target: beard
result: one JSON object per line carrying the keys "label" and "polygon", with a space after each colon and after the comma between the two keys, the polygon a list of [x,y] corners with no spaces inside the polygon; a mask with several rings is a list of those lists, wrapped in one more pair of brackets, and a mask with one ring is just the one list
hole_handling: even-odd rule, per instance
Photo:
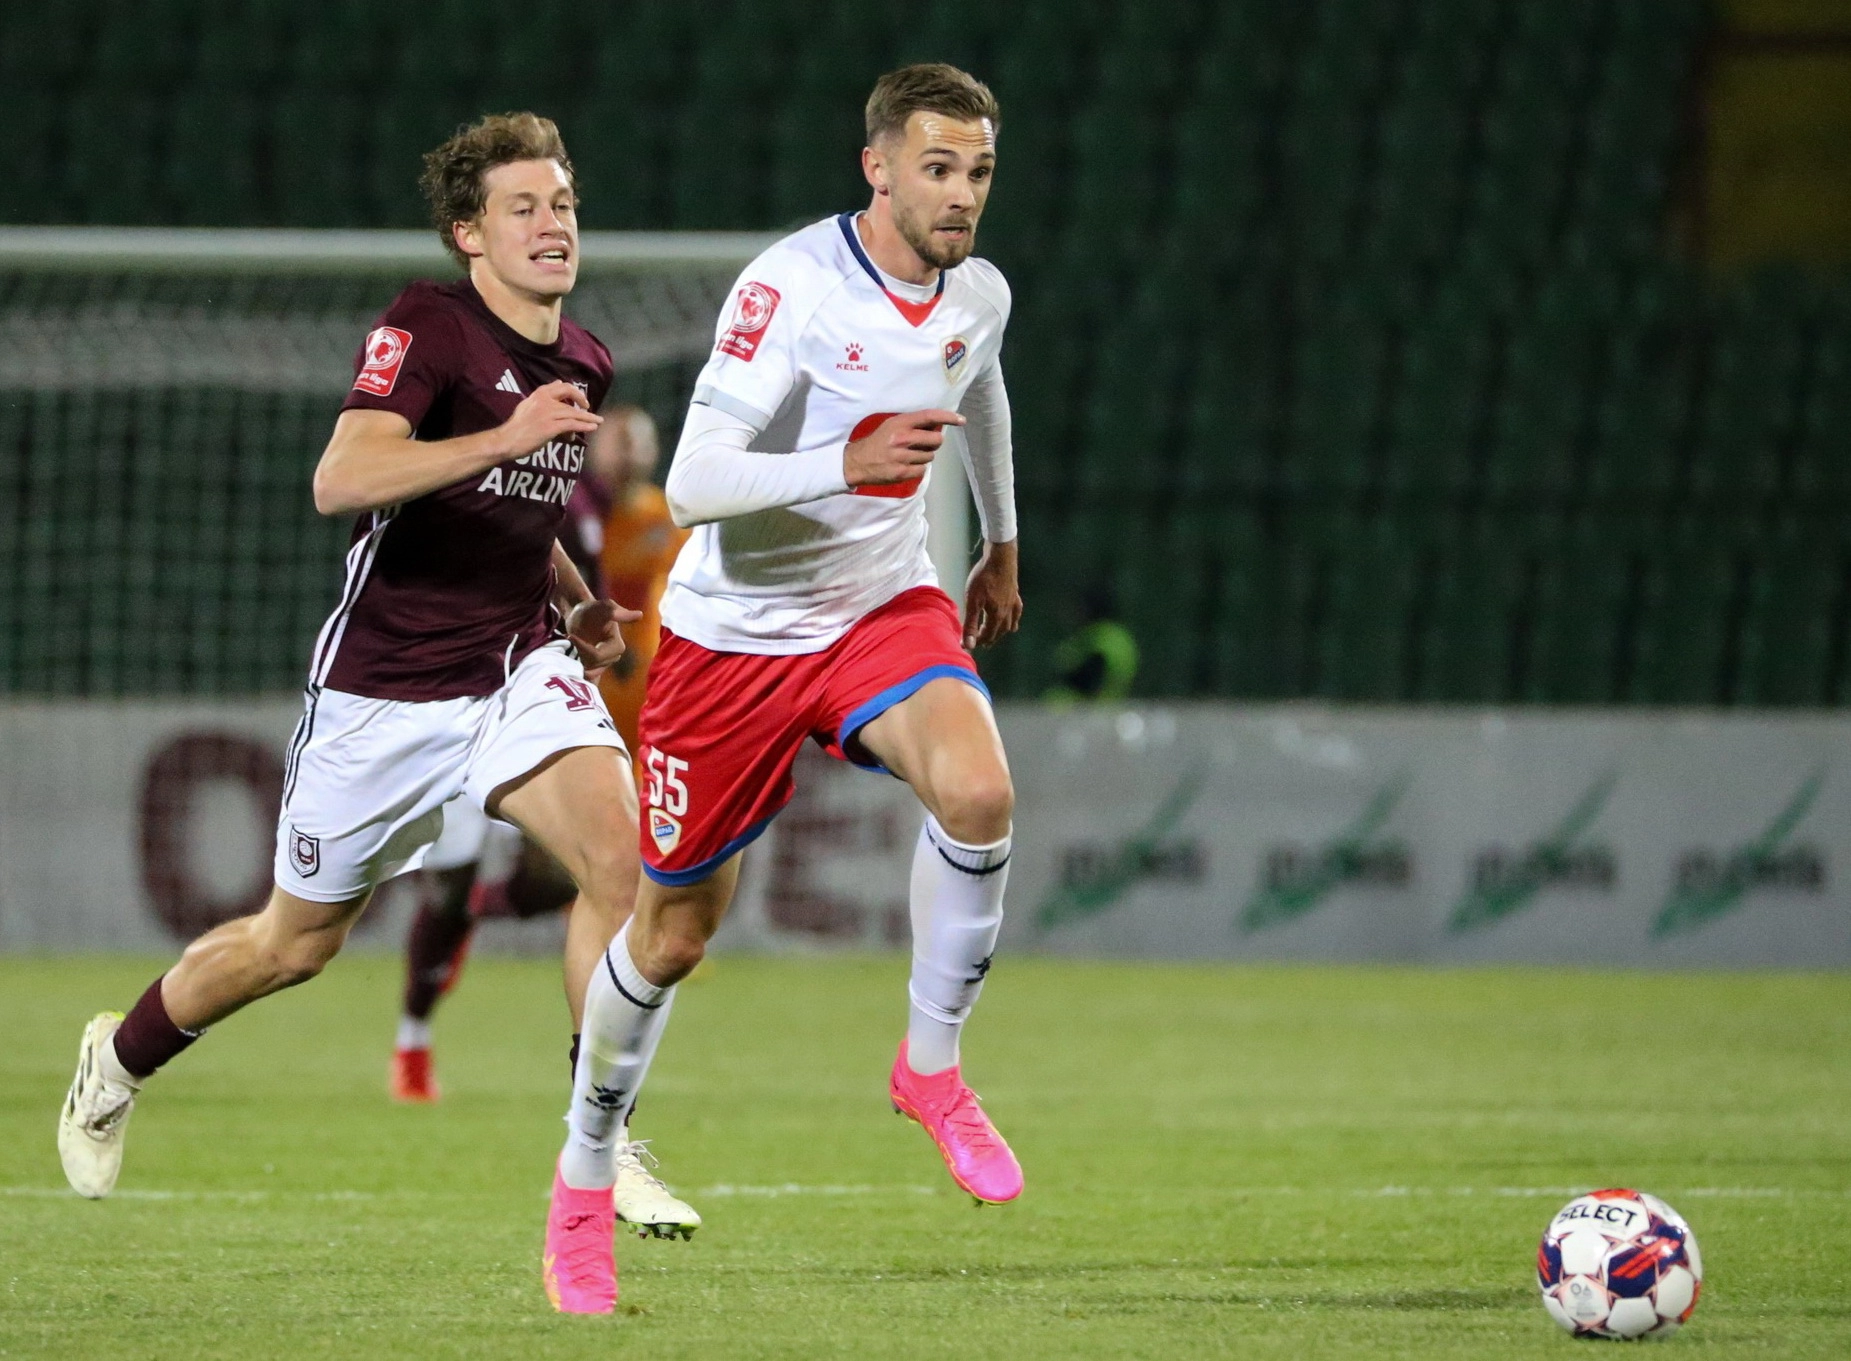
{"label": "beard", "polygon": [[[941,270],[953,268],[969,257],[974,249],[975,219],[949,219],[942,223],[927,223],[921,215],[899,209],[896,204],[894,215],[895,225],[902,238],[928,266]],[[967,233],[961,241],[942,241],[933,235],[933,228],[940,225],[964,227]]]}

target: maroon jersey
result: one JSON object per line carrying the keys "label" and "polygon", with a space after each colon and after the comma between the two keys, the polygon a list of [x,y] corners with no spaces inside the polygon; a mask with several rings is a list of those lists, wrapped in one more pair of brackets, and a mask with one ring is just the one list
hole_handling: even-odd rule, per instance
{"label": "maroon jersey", "polygon": [[567,515],[558,535],[559,543],[580,573],[582,579],[594,598],[604,599],[606,593],[601,563],[605,524],[610,514],[613,498],[596,477],[586,474],[580,478],[567,507]]}
{"label": "maroon jersey", "polygon": [[[397,506],[362,515],[355,524],[340,603],[321,631],[311,665],[310,684],[373,698],[426,702],[493,693],[524,657],[559,633],[550,554],[585,459],[584,437],[576,433],[534,452]],[[501,426],[524,397],[548,382],[565,379],[582,389],[594,410],[603,402],[613,375],[610,354],[600,341],[567,319],[553,345],[531,342],[495,317],[468,280],[445,284],[416,282],[401,293],[369,334],[356,360],[356,381],[342,409],[387,410],[407,418],[417,439],[437,441]]]}

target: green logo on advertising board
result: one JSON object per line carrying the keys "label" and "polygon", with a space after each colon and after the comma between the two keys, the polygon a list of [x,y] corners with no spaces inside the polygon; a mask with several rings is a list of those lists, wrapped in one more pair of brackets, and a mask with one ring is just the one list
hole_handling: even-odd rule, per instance
{"label": "green logo on advertising board", "polygon": [[1399,888],[1406,886],[1412,879],[1412,856],[1404,842],[1397,839],[1374,840],[1408,786],[1405,774],[1389,782],[1376,792],[1357,819],[1327,844],[1311,848],[1288,844],[1269,847],[1262,864],[1259,884],[1237,918],[1240,929],[1249,933],[1295,919],[1315,910],[1339,885],[1360,883]]}
{"label": "green logo on advertising board", "polygon": [[1197,840],[1172,838],[1172,833],[1198,799],[1208,773],[1208,763],[1203,760],[1184,772],[1174,788],[1140,829],[1115,843],[1079,843],[1063,849],[1059,875],[1035,911],[1035,924],[1043,930],[1109,910],[1137,882],[1151,880],[1198,882],[1204,877],[1206,858]]}
{"label": "green logo on advertising board", "polygon": [[1550,833],[1519,854],[1498,846],[1479,852],[1473,859],[1469,884],[1455,905],[1448,924],[1449,932],[1463,932],[1502,920],[1527,909],[1544,887],[1611,889],[1617,879],[1617,858],[1609,846],[1584,843],[1581,839],[1605,808],[1618,777],[1609,773],[1588,789]]}
{"label": "green logo on advertising board", "polygon": [[1825,858],[1815,846],[1785,844],[1811,810],[1822,787],[1826,771],[1821,766],[1801,786],[1757,838],[1723,856],[1706,847],[1684,851],[1675,865],[1672,887],[1651,931],[1657,938],[1693,930],[1740,907],[1747,893],[1758,888],[1816,893],[1824,891],[1826,877]]}

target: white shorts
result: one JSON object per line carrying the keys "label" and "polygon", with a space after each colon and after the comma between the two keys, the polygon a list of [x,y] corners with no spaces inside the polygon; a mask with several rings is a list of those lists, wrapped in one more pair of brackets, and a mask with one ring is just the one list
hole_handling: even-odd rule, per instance
{"label": "white shorts", "polygon": [[358,896],[396,874],[417,868],[443,829],[443,806],[461,792],[481,807],[498,787],[533,770],[555,753],[586,745],[625,749],[595,686],[586,681],[582,667],[562,640],[542,647],[523,660],[500,690],[488,696],[426,702],[379,700],[331,690],[312,691],[290,747],[275,856],[276,885],[304,899],[334,902]]}

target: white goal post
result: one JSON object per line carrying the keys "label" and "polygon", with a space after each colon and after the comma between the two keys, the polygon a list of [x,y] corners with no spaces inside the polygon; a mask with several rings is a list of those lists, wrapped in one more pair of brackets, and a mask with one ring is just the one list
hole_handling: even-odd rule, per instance
{"label": "white goal post", "polygon": [[[397,288],[412,278],[453,274],[454,266],[432,231],[0,226],[0,392],[209,387],[336,396],[348,386],[357,339]],[[567,309],[608,344],[620,374],[698,361],[711,350],[715,319],[739,270],[780,233],[590,231],[581,235],[581,275]],[[960,471],[935,478],[931,490],[932,557],[948,590],[959,603],[970,554],[971,514],[966,480]]]}

